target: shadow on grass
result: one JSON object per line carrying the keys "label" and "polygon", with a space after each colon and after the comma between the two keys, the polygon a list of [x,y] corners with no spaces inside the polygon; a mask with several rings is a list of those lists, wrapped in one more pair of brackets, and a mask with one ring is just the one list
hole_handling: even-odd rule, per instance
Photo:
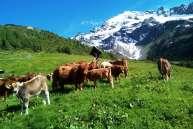
{"label": "shadow on grass", "polygon": [[19,105],[13,105],[9,106],[6,106],[8,107],[0,111],[1,112],[17,112],[21,110],[21,106]]}
{"label": "shadow on grass", "polygon": [[57,93],[58,95],[58,93],[61,94],[67,94],[75,90],[75,88],[73,86],[69,87],[70,86],[66,87],[68,86],[64,87],[60,89],[55,90],[51,90],[50,93],[53,94]]}

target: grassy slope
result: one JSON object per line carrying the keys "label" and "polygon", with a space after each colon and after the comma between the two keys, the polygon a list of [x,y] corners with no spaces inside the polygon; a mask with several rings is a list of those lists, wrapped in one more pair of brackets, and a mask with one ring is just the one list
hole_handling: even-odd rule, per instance
{"label": "grassy slope", "polygon": [[38,52],[42,51],[51,52],[56,52],[72,54],[85,54],[85,55],[90,52],[91,48],[90,48],[87,46],[83,45],[79,42],[68,38],[61,37],[58,35],[54,33],[47,31],[35,28],[33,30],[29,29],[26,29],[28,28],[24,26],[12,25],[0,25],[0,50],[10,50],[14,51],[15,50],[25,50]]}
{"label": "grassy slope", "polygon": [[[173,75],[172,79],[170,81],[166,82],[159,80],[156,66],[154,63],[146,61],[129,61],[129,78],[127,79],[122,78],[120,82],[115,83],[115,89],[111,89],[109,85],[103,82],[98,83],[98,88],[94,91],[90,84],[81,92],[72,90],[70,93],[64,94],[51,94],[51,105],[44,107],[40,98],[34,98],[31,100],[29,114],[28,116],[20,116],[20,107],[16,97],[12,96],[6,102],[0,101],[0,128],[4,128],[17,129],[15,128],[26,129],[28,128],[33,129],[37,128],[39,129],[44,128],[48,129],[59,128],[69,128],[73,129],[78,128],[82,129],[89,128],[115,128],[120,129],[124,128],[141,129],[171,129],[173,128],[178,129],[189,128],[189,129],[193,128],[193,88],[192,86],[193,82],[192,78],[193,74],[193,70],[186,68],[174,66]],[[79,60],[83,59],[88,60],[92,58],[85,56],[81,56],[57,54],[48,54],[42,53],[38,54],[22,53],[9,54],[0,54],[0,67],[5,68],[9,74],[10,73],[22,74],[31,71],[49,73],[59,64],[66,62],[71,62],[74,60]]]}

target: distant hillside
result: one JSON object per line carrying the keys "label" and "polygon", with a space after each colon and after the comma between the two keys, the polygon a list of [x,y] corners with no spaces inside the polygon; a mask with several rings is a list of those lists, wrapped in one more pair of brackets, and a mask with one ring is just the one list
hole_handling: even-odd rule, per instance
{"label": "distant hillside", "polygon": [[88,54],[91,48],[88,47],[84,45],[80,44],[80,42],[71,39],[67,39],[59,36],[51,32],[46,31],[31,27],[21,26],[9,24],[5,25],[0,25],[0,50],[28,50],[36,52],[42,51],[51,52],[58,52],[70,54]]}
{"label": "distant hillside", "polygon": [[148,58],[151,59],[155,59],[159,57],[165,57],[174,60],[189,60],[193,59],[193,21],[179,20],[181,21],[172,21],[168,22],[163,25],[163,28],[165,28],[164,33],[160,36],[154,41],[152,42],[150,46],[151,46],[148,52]]}

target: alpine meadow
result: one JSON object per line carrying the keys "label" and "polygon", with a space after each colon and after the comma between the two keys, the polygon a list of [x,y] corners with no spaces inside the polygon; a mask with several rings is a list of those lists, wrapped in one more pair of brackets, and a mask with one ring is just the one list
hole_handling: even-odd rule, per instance
{"label": "alpine meadow", "polygon": [[146,0],[137,1],[125,0],[118,2],[111,0],[106,1],[98,0],[93,0],[91,4],[89,0],[75,0],[62,2],[49,0],[45,1],[31,1],[27,3],[23,0],[19,2],[14,2],[4,1],[0,10],[0,55],[0,129],[193,129],[193,15],[193,3],[189,0],[170,1],[160,0],[156,1],[150,0],[148,6]]}
{"label": "alpine meadow", "polygon": [[[167,82],[161,79],[157,69],[156,64],[150,61],[129,61],[129,75],[126,80],[123,76],[120,81],[115,81],[115,88],[113,89],[106,83],[102,81],[98,82],[98,87],[94,89],[91,82],[87,84],[83,91],[76,91],[73,85],[66,86],[66,92],[52,93],[50,95],[51,103],[48,107],[43,105],[40,98],[32,98],[30,102],[29,115],[20,115],[20,105],[18,99],[14,95],[9,96],[6,101],[1,100],[0,113],[0,126],[2,129],[23,128],[43,129],[60,128],[132,128],[139,129],[153,128],[157,129],[170,128],[177,128],[181,129],[186,128],[193,129],[192,117],[193,119],[193,105],[192,101],[193,97],[192,79],[193,73],[193,69],[177,66],[173,66],[172,79]],[[38,73],[41,72],[46,74],[52,71],[59,64],[81,60],[81,59],[88,60],[92,58],[88,56],[72,55],[53,53],[52,54],[41,52],[43,53],[17,52],[4,52],[0,54],[1,60],[1,67],[7,70],[6,72],[21,75],[31,71]],[[50,90],[51,89],[51,84],[49,83]]]}

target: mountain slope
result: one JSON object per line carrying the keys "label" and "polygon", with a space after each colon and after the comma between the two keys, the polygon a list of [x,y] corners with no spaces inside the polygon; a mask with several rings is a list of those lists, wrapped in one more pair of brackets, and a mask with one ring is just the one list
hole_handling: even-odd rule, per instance
{"label": "mountain slope", "polygon": [[84,54],[89,53],[90,49],[88,46],[83,45],[79,42],[74,40],[64,38],[57,35],[53,33],[35,28],[28,26],[29,27],[14,25],[7,24],[9,25],[0,25],[0,49],[5,50],[31,50],[36,52],[39,51],[55,52],[59,52],[71,54]]}
{"label": "mountain slope", "polygon": [[[146,58],[146,53],[144,53],[144,46],[155,40],[164,33],[165,29],[163,25],[165,23],[171,21],[186,20],[190,20],[188,19],[193,18],[193,14],[190,11],[186,13],[181,13],[174,11],[172,11],[172,7],[170,10],[166,10],[162,7],[155,11],[147,11],[143,12],[133,11],[127,11],[112,18],[108,20],[100,27],[95,29],[88,33],[84,34],[80,34],[76,36],[75,35],[75,39],[81,41],[81,42],[90,46],[96,46],[101,48],[107,51],[122,55],[127,57],[131,59],[139,59]],[[191,4],[187,7],[192,8]]]}
{"label": "mountain slope", "polygon": [[176,21],[168,22],[163,25],[166,29],[164,33],[154,41],[152,42],[150,46],[151,46],[148,52],[148,58],[150,59],[154,59],[160,57],[164,57],[175,60],[183,60],[181,59],[191,60],[193,57],[193,21],[189,21],[179,20],[181,21]]}

